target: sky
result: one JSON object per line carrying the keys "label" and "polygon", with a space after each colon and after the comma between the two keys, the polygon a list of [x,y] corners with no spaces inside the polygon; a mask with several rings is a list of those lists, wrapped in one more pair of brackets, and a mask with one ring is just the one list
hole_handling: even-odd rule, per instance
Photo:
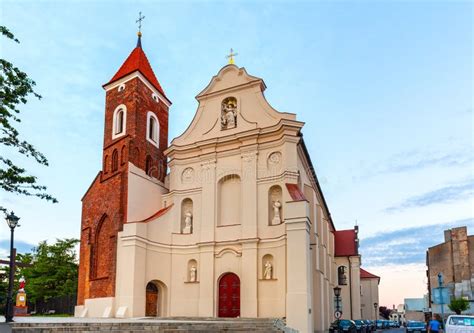
{"label": "sky", "polygon": [[[81,198],[101,167],[105,95],[101,85],[108,82],[135,46],[138,11],[144,14],[142,45],[166,94],[171,100],[169,141],[183,132],[191,121],[197,107],[195,97],[226,62],[225,58],[231,47],[238,53],[235,64],[246,68],[249,74],[263,78],[267,86],[265,94],[270,104],[279,111],[297,113],[297,119],[305,122],[303,134],[336,227],[342,230],[359,225],[363,268],[381,276],[380,305],[401,304],[406,297],[421,297],[426,293],[425,254],[427,247],[443,242],[443,229],[464,225],[474,234],[473,45],[473,3],[468,1],[122,1],[2,1],[0,5],[0,21],[10,29],[22,43],[18,44],[1,39],[0,56],[11,61],[37,82],[36,89],[43,97],[41,101],[32,99],[22,107],[20,133],[48,157],[50,165],[45,167],[0,148],[38,178],[60,202],[55,204],[0,192],[0,204],[14,211],[22,219],[15,233],[19,250],[27,250],[42,240],[80,236]],[[7,255],[9,232],[5,223],[0,223],[0,258]]]}

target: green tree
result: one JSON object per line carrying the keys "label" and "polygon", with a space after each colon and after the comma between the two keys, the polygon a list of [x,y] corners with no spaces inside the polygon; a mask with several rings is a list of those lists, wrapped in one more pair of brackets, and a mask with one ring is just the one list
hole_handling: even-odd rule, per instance
{"label": "green tree", "polygon": [[77,293],[78,274],[78,268],[77,257],[75,247],[79,240],[75,239],[59,239],[53,244],[49,245],[46,241],[40,242],[38,246],[33,249],[32,253],[17,256],[18,262],[30,264],[31,266],[17,269],[15,291],[18,287],[18,279],[23,275],[26,280],[26,290],[30,303],[40,299],[47,300],[52,297],[70,295]]}
{"label": "green tree", "polygon": [[454,312],[459,315],[463,311],[467,310],[469,307],[469,302],[468,300],[461,297],[462,298],[453,298],[448,306],[450,310]]}
{"label": "green tree", "polygon": [[[14,126],[21,121],[19,117],[20,112],[19,106],[27,103],[28,97],[32,95],[37,98],[42,99],[40,95],[34,91],[35,82],[28,77],[28,75],[8,61],[0,58],[0,144],[10,148],[18,153],[28,157],[32,157],[36,162],[42,165],[48,166],[48,162],[45,156],[40,152],[31,144],[25,140],[21,139],[18,131]],[[28,174],[25,169],[16,164],[2,153],[0,157],[0,188],[5,191],[28,196],[35,196],[55,203],[57,200],[52,196],[46,192],[47,188],[37,183],[37,177]],[[0,25],[0,31],[3,36],[17,43],[20,41],[5,27]],[[0,210],[6,211],[5,207],[0,206]]]}

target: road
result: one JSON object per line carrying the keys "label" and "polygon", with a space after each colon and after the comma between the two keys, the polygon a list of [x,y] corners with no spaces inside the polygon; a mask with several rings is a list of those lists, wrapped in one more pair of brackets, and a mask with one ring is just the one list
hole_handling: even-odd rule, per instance
{"label": "road", "polygon": [[405,333],[405,328],[403,327],[399,327],[401,328],[394,328],[381,330],[377,330],[376,333]]}

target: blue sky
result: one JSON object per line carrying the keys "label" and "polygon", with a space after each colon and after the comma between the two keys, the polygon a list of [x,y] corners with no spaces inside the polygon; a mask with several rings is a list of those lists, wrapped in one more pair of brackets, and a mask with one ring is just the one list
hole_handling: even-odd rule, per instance
{"label": "blue sky", "polygon": [[[473,142],[472,58],[473,3],[445,1],[337,1],[333,2],[261,1],[142,1],[3,1],[0,5],[0,19],[22,42],[18,44],[1,40],[0,55],[12,61],[37,82],[37,91],[44,96],[41,101],[31,100],[22,110],[21,133],[47,155],[51,167],[41,167],[21,158],[16,159],[39,178],[60,201],[57,205],[0,193],[0,203],[14,210],[21,218],[22,225],[16,232],[17,239],[34,245],[40,240],[79,236],[81,207],[80,199],[100,169],[103,132],[104,92],[100,86],[113,76],[136,43],[136,19],[139,11],[144,12],[143,47],[167,95],[173,102],[170,115],[170,140],[185,131],[198,105],[194,98],[226,62],[225,56],[231,47],[237,51],[236,64],[245,67],[251,75],[262,77],[267,85],[266,98],[279,111],[296,113],[299,120],[305,121],[304,136],[337,228],[344,229],[359,223],[364,264],[382,274],[381,303],[400,303],[404,297],[420,296],[427,291],[421,286],[393,296],[383,281],[396,268],[417,266],[421,273],[424,262],[423,246],[442,241],[442,228],[460,224],[473,226],[474,147]],[[384,259],[374,253],[381,239],[394,244],[414,227],[423,245],[410,249],[418,253],[400,261],[390,259],[401,252],[391,251]],[[7,227],[0,223],[0,241],[9,238]]]}

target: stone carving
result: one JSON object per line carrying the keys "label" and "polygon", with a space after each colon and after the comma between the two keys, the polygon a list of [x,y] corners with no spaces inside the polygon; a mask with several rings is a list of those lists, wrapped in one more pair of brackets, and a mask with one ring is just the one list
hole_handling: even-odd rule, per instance
{"label": "stone carving", "polygon": [[185,216],[183,232],[185,234],[190,234],[192,229],[192,213],[189,211],[185,213]]}
{"label": "stone carving", "polygon": [[276,165],[280,164],[281,160],[281,153],[279,152],[274,152],[270,154],[268,158],[268,163],[271,167],[271,165]]}
{"label": "stone carving", "polygon": [[272,279],[273,275],[273,269],[272,265],[270,261],[266,261],[265,266],[264,275],[264,279],[268,280]]}
{"label": "stone carving", "polygon": [[272,221],[272,225],[277,225],[281,223],[281,219],[280,214],[281,204],[279,200],[277,200],[273,202],[273,209],[274,215]]}
{"label": "stone carving", "polygon": [[241,156],[244,162],[251,162],[255,160],[257,156],[257,152],[247,152],[249,153],[245,153]]}
{"label": "stone carving", "polygon": [[233,97],[228,97],[222,101],[221,108],[221,129],[228,129],[235,128],[237,124],[237,100]]}
{"label": "stone carving", "polygon": [[196,282],[197,280],[197,268],[195,266],[191,266],[191,267],[189,272],[190,276],[189,282]]}
{"label": "stone carving", "polygon": [[184,183],[188,183],[193,181],[194,177],[194,169],[190,167],[184,169],[182,173],[182,182]]}

